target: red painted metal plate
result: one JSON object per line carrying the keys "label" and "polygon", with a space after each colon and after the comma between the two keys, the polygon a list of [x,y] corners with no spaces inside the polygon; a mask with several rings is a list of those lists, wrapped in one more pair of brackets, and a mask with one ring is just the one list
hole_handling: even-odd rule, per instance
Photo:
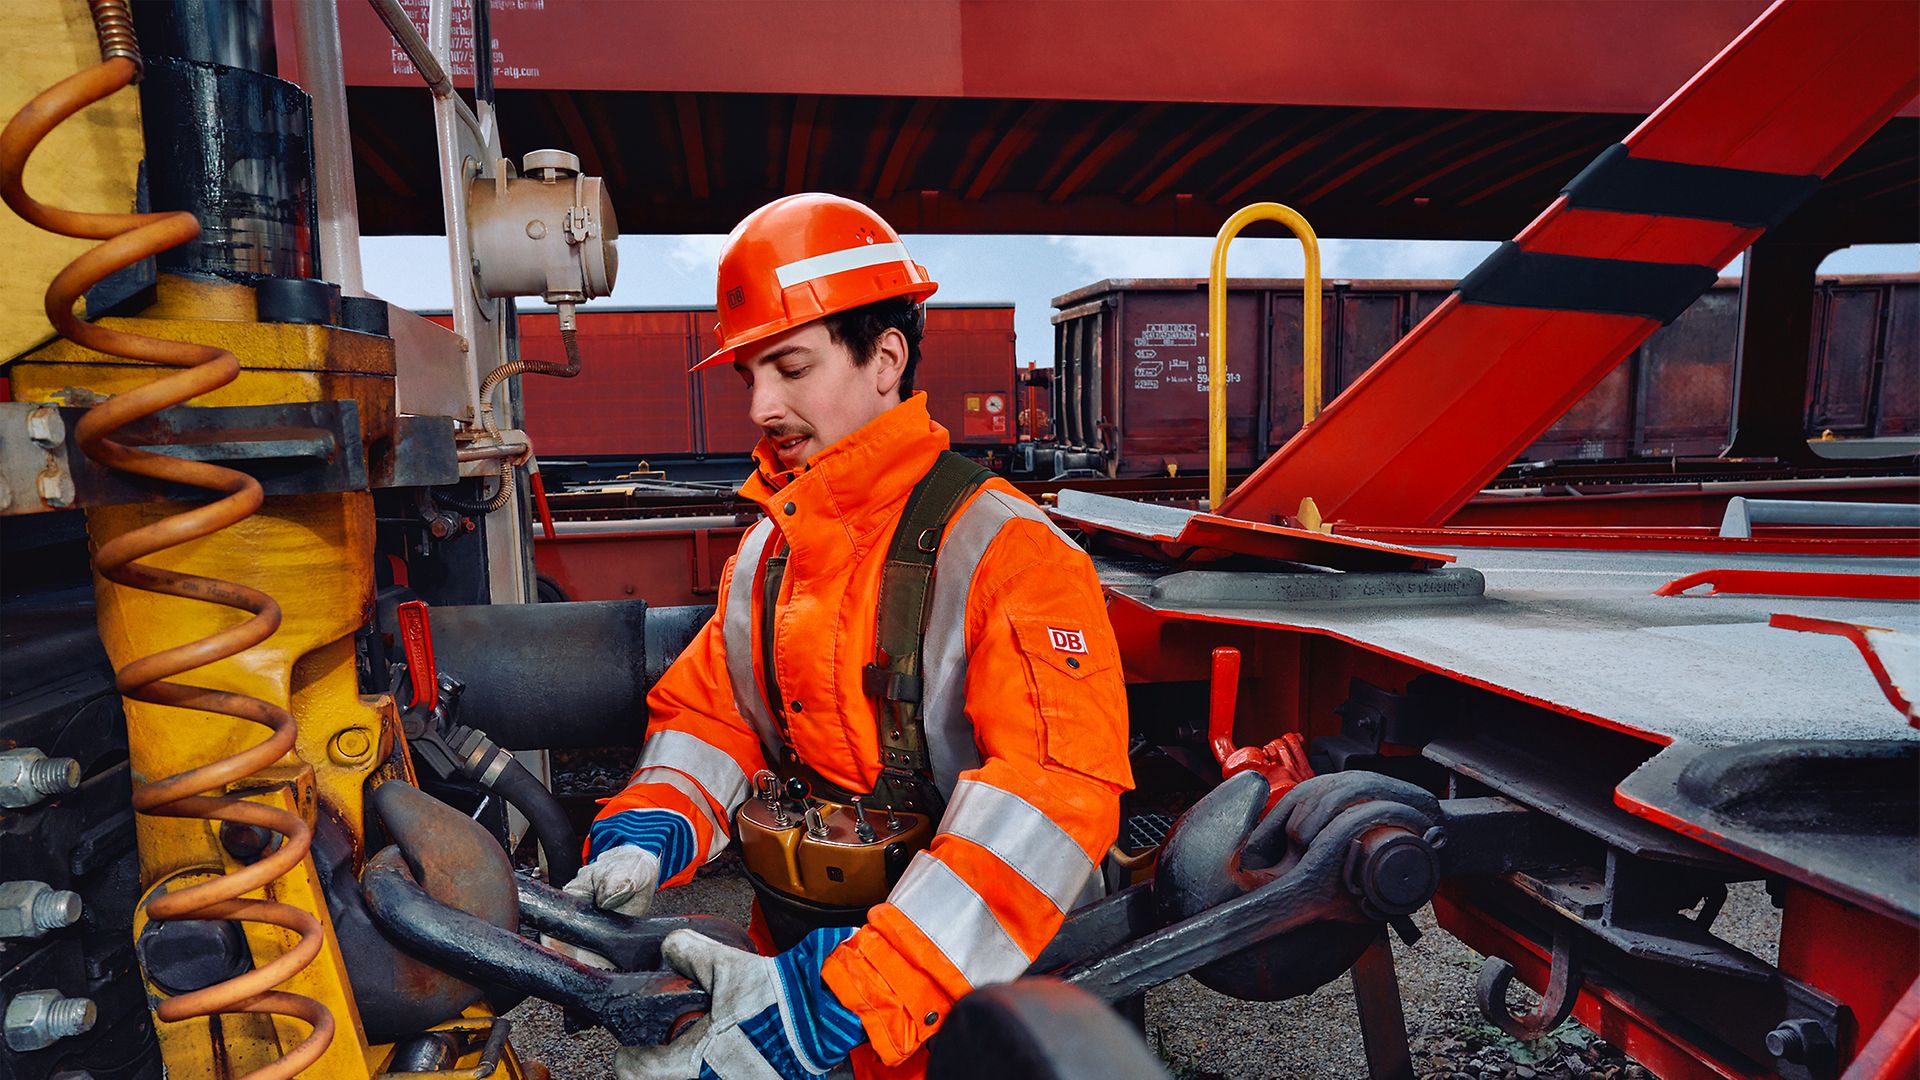
{"label": "red painted metal plate", "polygon": [[[1436,525],[1446,520],[1658,327],[1654,318],[1466,304],[1450,298],[1224,501],[1221,512],[1265,521],[1290,512],[1302,497],[1314,497],[1326,518],[1372,525]],[[1920,6],[1899,0],[1842,4],[1781,0],[1624,140],[1632,157],[1796,175],[1825,175],[1914,97],[1920,77],[1912,42],[1920,37]],[[1715,267],[1726,265],[1759,235],[1758,230],[1718,223],[1569,210],[1564,197],[1555,201],[1516,240],[1522,251]]]}

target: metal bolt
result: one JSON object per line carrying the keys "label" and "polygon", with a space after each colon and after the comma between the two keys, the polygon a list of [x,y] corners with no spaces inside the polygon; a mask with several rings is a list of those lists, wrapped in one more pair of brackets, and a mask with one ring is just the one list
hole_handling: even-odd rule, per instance
{"label": "metal bolt", "polygon": [[229,821],[222,823],[219,829],[219,838],[224,850],[235,859],[244,863],[251,863],[278,847],[281,839],[281,834],[263,826]]}
{"label": "metal bolt", "polygon": [[57,409],[50,405],[42,405],[31,410],[27,417],[27,430],[29,439],[42,449],[52,450],[64,441],[66,432],[64,421]]}
{"label": "metal bolt", "polygon": [[367,729],[360,727],[350,727],[333,736],[329,750],[330,755],[337,764],[348,765],[364,761],[373,750],[373,742]]}
{"label": "metal bolt", "polygon": [[28,1052],[43,1049],[62,1039],[82,1034],[90,1030],[97,1019],[97,1010],[93,1001],[85,998],[67,998],[56,990],[40,990],[16,994],[8,1003],[4,1016],[4,1040],[9,1048],[17,1052]]}
{"label": "metal bolt", "polygon": [[0,939],[19,938],[37,938],[50,931],[73,925],[82,915],[82,901],[77,893],[53,888],[46,883],[34,879],[0,883]]}
{"label": "metal bolt", "polygon": [[239,922],[189,919],[185,920],[149,920],[137,939],[136,950],[147,977],[168,994],[184,994],[211,986],[244,973],[252,967],[252,957]]}
{"label": "metal bolt", "polygon": [[1417,910],[1431,898],[1439,882],[1438,862],[1432,850],[1422,839],[1403,829],[1387,827],[1372,830],[1354,842],[1345,869],[1347,888],[1382,916],[1405,915]]}
{"label": "metal bolt", "polygon": [[63,509],[72,505],[76,494],[71,475],[50,465],[37,476],[37,488],[41,500],[49,506],[56,509]]}
{"label": "metal bolt", "polygon": [[1765,1036],[1764,1043],[1769,1053],[1784,1061],[1795,1064],[1809,1064],[1817,1060],[1824,1060],[1833,1047],[1825,1030],[1816,1020],[1802,1018],[1786,1020]]}
{"label": "metal bolt", "polygon": [[25,747],[0,752],[0,807],[21,808],[31,806],[52,795],[63,794],[77,789],[82,778],[79,761],[69,757],[49,758],[39,748]]}

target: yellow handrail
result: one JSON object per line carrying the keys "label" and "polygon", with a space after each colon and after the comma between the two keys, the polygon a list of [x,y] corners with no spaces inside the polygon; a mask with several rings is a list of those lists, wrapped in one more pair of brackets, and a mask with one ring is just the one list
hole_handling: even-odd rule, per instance
{"label": "yellow handrail", "polygon": [[1282,204],[1266,202],[1249,205],[1231,215],[1217,233],[1212,258],[1209,285],[1209,354],[1208,363],[1209,405],[1209,510],[1218,511],[1225,494],[1226,434],[1226,314],[1227,310],[1226,261],[1228,246],[1243,228],[1256,221],[1273,221],[1287,226],[1300,241],[1304,249],[1303,340],[1304,349],[1303,386],[1303,426],[1316,417],[1321,405],[1322,373],[1321,339],[1323,303],[1321,297],[1320,258],[1316,233],[1300,213]]}

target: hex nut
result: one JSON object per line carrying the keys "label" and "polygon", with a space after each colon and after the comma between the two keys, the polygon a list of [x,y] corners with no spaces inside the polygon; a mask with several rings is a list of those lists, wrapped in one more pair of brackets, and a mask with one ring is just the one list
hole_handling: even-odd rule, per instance
{"label": "hex nut", "polygon": [[56,990],[39,990],[16,994],[8,1002],[0,1028],[8,1047],[17,1052],[28,1052],[43,1049],[62,1039],[82,1034],[92,1029],[97,1019],[97,1008],[92,1000],[84,998],[67,998]]}
{"label": "hex nut", "polygon": [[67,472],[52,468],[48,468],[40,473],[37,479],[38,492],[42,501],[56,509],[63,509],[72,505],[76,493],[72,478]]}
{"label": "hex nut", "polygon": [[42,405],[31,410],[28,414],[26,423],[29,439],[42,449],[53,450],[65,440],[66,432],[64,421],[57,409],[50,405]]}
{"label": "hex nut", "polygon": [[0,752],[0,807],[17,809],[35,805],[49,796],[66,793],[77,789],[82,778],[79,761],[69,757],[49,758],[36,747],[24,747]]}
{"label": "hex nut", "polygon": [[70,891],[55,889],[44,882],[33,880],[0,882],[0,939],[38,938],[51,931],[73,925],[82,915],[83,905],[79,894]]}

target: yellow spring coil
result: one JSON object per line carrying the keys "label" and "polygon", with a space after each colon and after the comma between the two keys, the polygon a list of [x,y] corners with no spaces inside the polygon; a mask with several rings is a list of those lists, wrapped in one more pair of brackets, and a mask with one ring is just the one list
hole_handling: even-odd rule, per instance
{"label": "yellow spring coil", "polygon": [[310,997],[272,989],[304,969],[323,948],[323,930],[315,915],[289,904],[244,898],[300,865],[310,847],[311,830],[301,816],[277,807],[204,792],[220,791],[281,759],[295,747],[295,720],[285,709],[259,698],[173,681],[174,677],[241,653],[268,638],[280,624],[280,609],[271,597],[246,585],[149,566],[138,559],[218,532],[258,510],[264,498],[257,480],[233,469],[136,450],[111,438],[128,424],[231,383],[239,375],[239,360],[225,349],[159,339],[95,326],[75,316],[74,305],[92,286],[117,271],[197,237],[200,226],[190,213],[103,214],[49,207],[26,195],[23,182],[26,161],[47,134],[72,115],[136,81],[141,68],[125,0],[93,0],[94,16],[107,60],[60,82],[24,106],[0,134],[0,198],[24,220],[58,235],[103,241],[60,270],[45,293],[46,314],[58,333],[90,350],[181,369],[90,408],[75,427],[75,441],[87,456],[113,469],[220,493],[216,499],[102,543],[92,560],[95,571],[117,585],[246,610],[252,617],[213,635],[130,661],[116,673],[117,688],[128,699],[233,717],[269,728],[267,740],[227,758],[139,786],[132,799],[135,810],[148,815],[240,823],[267,828],[285,837],[277,849],[247,867],[153,899],[146,910],[152,919],[223,919],[274,925],[299,933],[298,944],[270,962],[223,983],[161,1000],[154,1013],[167,1023],[228,1012],[298,1017],[312,1026],[311,1034],[281,1059],[247,1076],[264,1080],[291,1077],[317,1060],[331,1042],[335,1024],[329,1009]]}

